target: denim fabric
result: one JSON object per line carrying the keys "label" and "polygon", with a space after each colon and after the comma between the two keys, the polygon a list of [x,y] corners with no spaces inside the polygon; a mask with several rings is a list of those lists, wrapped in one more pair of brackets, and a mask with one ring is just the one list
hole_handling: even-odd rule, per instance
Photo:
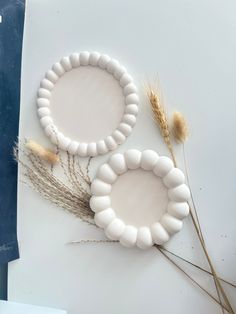
{"label": "denim fabric", "polygon": [[24,0],[0,0],[0,13],[1,17],[0,30],[0,264],[8,262],[19,257],[16,230],[17,194],[17,165],[12,156],[12,150],[14,143],[17,139],[18,134],[19,116],[20,94],[20,81],[21,59],[22,44],[24,17]]}

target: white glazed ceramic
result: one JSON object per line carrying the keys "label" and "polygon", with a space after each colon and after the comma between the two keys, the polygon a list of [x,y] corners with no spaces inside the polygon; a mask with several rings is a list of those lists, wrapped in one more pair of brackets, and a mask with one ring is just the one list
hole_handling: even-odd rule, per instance
{"label": "white glazed ceramic", "polygon": [[[183,172],[174,166],[170,158],[158,155],[155,151],[151,150],[140,151],[135,149],[131,149],[123,153],[117,153],[112,155],[108,163],[101,165],[97,172],[96,178],[92,181],[91,190],[92,196],[90,200],[91,209],[95,212],[95,221],[98,226],[104,229],[107,237],[113,240],[118,240],[123,245],[127,247],[137,246],[142,249],[146,249],[156,244],[160,245],[168,241],[171,235],[177,232],[182,228],[183,224],[182,220],[189,214],[189,208],[187,201],[190,196],[189,188],[184,184],[185,178]],[[147,226],[142,226],[138,228],[132,225],[128,225],[117,216],[115,212],[111,207],[111,199],[110,195],[112,186],[119,176],[130,170],[138,169],[139,168],[148,171],[152,171],[154,174],[162,179],[164,185],[168,191],[168,197],[169,199],[166,210],[159,221],[155,221]]]}
{"label": "white glazed ceramic", "polygon": [[[54,144],[58,145],[59,148],[68,152],[73,155],[77,154],[82,157],[102,155],[108,152],[108,151],[116,149],[118,145],[123,143],[132,131],[132,129],[136,122],[136,116],[138,112],[138,107],[139,99],[136,86],[134,85],[132,77],[127,72],[125,68],[119,64],[118,60],[112,59],[106,55],[95,52],[89,52],[85,51],[80,53],[74,53],[67,57],[63,57],[60,62],[55,63],[50,70],[46,73],[45,77],[41,82],[38,92],[37,104],[38,106],[38,114],[41,124],[44,129],[46,134]],[[97,67],[108,72],[110,74],[118,81],[125,97],[125,108],[123,116],[120,123],[112,134],[107,134],[107,137],[95,142],[86,143],[82,142],[78,142],[67,137],[59,131],[53,120],[50,110],[50,99],[54,86],[60,78],[67,72],[82,66],[90,66]]]}

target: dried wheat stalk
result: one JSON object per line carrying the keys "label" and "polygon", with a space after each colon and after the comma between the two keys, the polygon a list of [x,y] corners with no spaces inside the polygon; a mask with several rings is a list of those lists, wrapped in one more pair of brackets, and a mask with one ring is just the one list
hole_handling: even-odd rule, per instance
{"label": "dried wheat stalk", "polygon": [[152,113],[153,111],[154,118],[158,126],[162,136],[172,157],[174,164],[176,164],[176,162],[174,154],[170,136],[170,130],[166,113],[163,105],[161,102],[159,94],[153,90],[149,88],[147,94],[148,94],[148,98],[151,105]]}
{"label": "dried wheat stalk", "polygon": [[[175,167],[177,164],[171,140],[168,121],[164,108],[160,100],[159,94],[153,90],[149,88],[147,92],[147,95],[153,112],[154,118],[160,130],[162,136],[172,157]],[[221,305],[222,313],[224,312],[225,307],[221,300],[221,294],[223,298],[226,305],[226,310],[230,313],[234,313],[234,312],[227,296],[221,284],[218,276],[214,268],[207,250],[201,230],[201,227],[197,216],[197,220],[195,217],[192,209],[190,206],[190,214],[192,221],[200,242],[209,265],[212,273],[220,305]],[[176,120],[176,115],[174,121],[175,125],[175,130],[177,134],[175,138],[177,141],[184,142],[187,138],[187,124],[184,118],[179,114]],[[194,206],[195,213],[197,214],[196,208]]]}

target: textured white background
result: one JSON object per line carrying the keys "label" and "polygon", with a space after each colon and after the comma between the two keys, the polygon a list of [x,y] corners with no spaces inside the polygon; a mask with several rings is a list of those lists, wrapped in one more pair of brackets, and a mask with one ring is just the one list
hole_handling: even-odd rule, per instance
{"label": "textured white background", "polygon": [[[168,154],[163,144],[145,106],[143,85],[146,80],[159,75],[165,100],[169,110],[178,109],[186,115],[190,125],[191,137],[186,147],[192,185],[206,242],[217,270],[221,276],[236,282],[236,255],[235,240],[236,234],[235,221],[236,217],[235,198],[236,152],[235,143],[236,95],[235,91],[236,55],[236,36],[235,1],[198,0],[134,1],[50,0],[28,0],[26,11],[22,74],[21,117],[20,137],[31,137],[42,142],[48,143],[38,123],[35,108],[36,91],[40,80],[48,68],[61,57],[74,51],[87,50],[96,50],[107,53],[120,60],[134,77],[140,89],[141,109],[135,130],[120,150],[132,147],[140,149],[151,148],[162,154]],[[103,238],[103,233],[81,222],[50,204],[32,191],[19,184],[18,227],[21,256],[20,260],[11,263],[9,269],[9,299],[17,301],[67,309],[69,314],[89,313],[109,314],[176,313],[221,313],[219,307],[177,270],[154,249],[143,251],[136,249],[128,250],[118,245],[84,245],[76,246],[66,245],[68,241],[84,238]],[[170,241],[169,248],[201,265],[206,265],[190,221],[187,218],[183,230]],[[191,268],[185,268],[210,290],[214,287],[211,279]],[[235,291],[226,287],[236,310]],[[97,158],[97,165],[106,160],[106,156]],[[177,154],[182,161],[181,151]]]}

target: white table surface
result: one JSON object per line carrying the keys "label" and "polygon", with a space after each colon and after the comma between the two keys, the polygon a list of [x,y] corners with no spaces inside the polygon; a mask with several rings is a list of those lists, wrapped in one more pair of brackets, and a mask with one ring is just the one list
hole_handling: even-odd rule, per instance
{"label": "white table surface", "polygon": [[35,306],[27,304],[15,303],[17,302],[1,301],[0,299],[0,310],[1,314],[66,314],[66,311],[44,307]]}
{"label": "white table surface", "polygon": [[[236,164],[235,160],[236,104],[235,81],[236,61],[236,22],[235,15],[236,5],[234,0],[223,1],[209,0],[190,1],[180,0],[155,1],[63,0],[27,0],[23,51],[20,138],[32,138],[46,144],[48,143],[39,125],[35,112],[35,98],[39,82],[48,68],[61,57],[74,51],[96,50],[110,54],[126,65],[139,87],[141,98],[141,110],[134,132],[119,150],[134,147],[139,149],[152,148],[163,154],[168,154],[145,106],[143,83],[158,74],[169,110],[178,109],[186,115],[190,126],[191,136],[186,148],[192,187],[210,255],[220,276],[236,282],[236,252],[235,243],[236,229],[235,186]],[[221,313],[219,307],[177,270],[154,249],[143,251],[136,249],[128,250],[115,244],[74,246],[65,244],[72,240],[104,237],[103,233],[83,223],[48,203],[37,194],[19,182],[18,213],[18,229],[21,258],[9,264],[9,281],[8,292],[10,300],[65,309],[71,314],[83,313],[116,314],[170,313],[175,314]],[[170,249],[205,267],[206,263],[189,218],[182,231],[174,237],[168,245]],[[212,279],[187,266],[187,270],[208,289],[214,292]],[[236,291],[225,285],[225,287],[236,310]],[[94,167],[106,160],[107,156],[97,157]],[[182,160],[181,150],[177,150],[179,160]]]}

